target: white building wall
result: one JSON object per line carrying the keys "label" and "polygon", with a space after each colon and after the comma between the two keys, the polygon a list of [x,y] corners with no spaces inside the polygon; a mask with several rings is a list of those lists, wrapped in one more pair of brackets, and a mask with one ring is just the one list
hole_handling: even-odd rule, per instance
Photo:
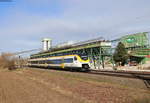
{"label": "white building wall", "polygon": [[52,40],[48,38],[44,38],[42,41],[43,45],[43,51],[47,51],[51,48],[51,44]]}

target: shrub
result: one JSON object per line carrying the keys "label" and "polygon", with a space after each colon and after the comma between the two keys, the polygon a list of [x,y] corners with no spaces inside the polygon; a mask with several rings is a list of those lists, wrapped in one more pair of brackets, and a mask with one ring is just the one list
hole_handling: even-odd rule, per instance
{"label": "shrub", "polygon": [[13,54],[9,53],[2,53],[0,56],[0,68],[2,69],[6,69],[11,70],[16,69],[15,64],[15,57],[14,59]]}

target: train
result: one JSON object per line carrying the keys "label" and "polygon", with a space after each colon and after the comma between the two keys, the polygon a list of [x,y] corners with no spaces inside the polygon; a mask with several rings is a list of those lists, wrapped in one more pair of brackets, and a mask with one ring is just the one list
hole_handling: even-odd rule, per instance
{"label": "train", "polygon": [[39,58],[29,59],[28,62],[28,66],[33,67],[39,67],[52,68],[67,69],[71,71],[77,70],[82,71],[90,71],[90,61],[88,57],[89,56],[81,55],[83,56],[77,55],[65,55],[63,56],[56,56],[44,58]]}

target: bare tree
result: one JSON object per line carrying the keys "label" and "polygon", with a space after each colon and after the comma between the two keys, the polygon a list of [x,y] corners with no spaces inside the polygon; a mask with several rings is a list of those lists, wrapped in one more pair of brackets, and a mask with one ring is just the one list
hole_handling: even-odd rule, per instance
{"label": "bare tree", "polygon": [[15,58],[13,55],[14,54],[8,53],[2,53],[0,56],[0,68],[3,69],[7,69],[11,70],[16,69],[15,64],[16,59]]}

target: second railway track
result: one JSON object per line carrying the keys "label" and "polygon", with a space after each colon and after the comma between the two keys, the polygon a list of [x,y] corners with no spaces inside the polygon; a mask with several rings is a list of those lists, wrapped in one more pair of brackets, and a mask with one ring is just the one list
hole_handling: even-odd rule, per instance
{"label": "second railway track", "polygon": [[113,71],[99,70],[91,70],[91,71],[87,73],[92,74],[101,75],[114,76],[118,77],[133,78],[143,80],[144,83],[146,87],[150,89],[150,72],[145,72],[141,71],[143,72],[139,71]]}

